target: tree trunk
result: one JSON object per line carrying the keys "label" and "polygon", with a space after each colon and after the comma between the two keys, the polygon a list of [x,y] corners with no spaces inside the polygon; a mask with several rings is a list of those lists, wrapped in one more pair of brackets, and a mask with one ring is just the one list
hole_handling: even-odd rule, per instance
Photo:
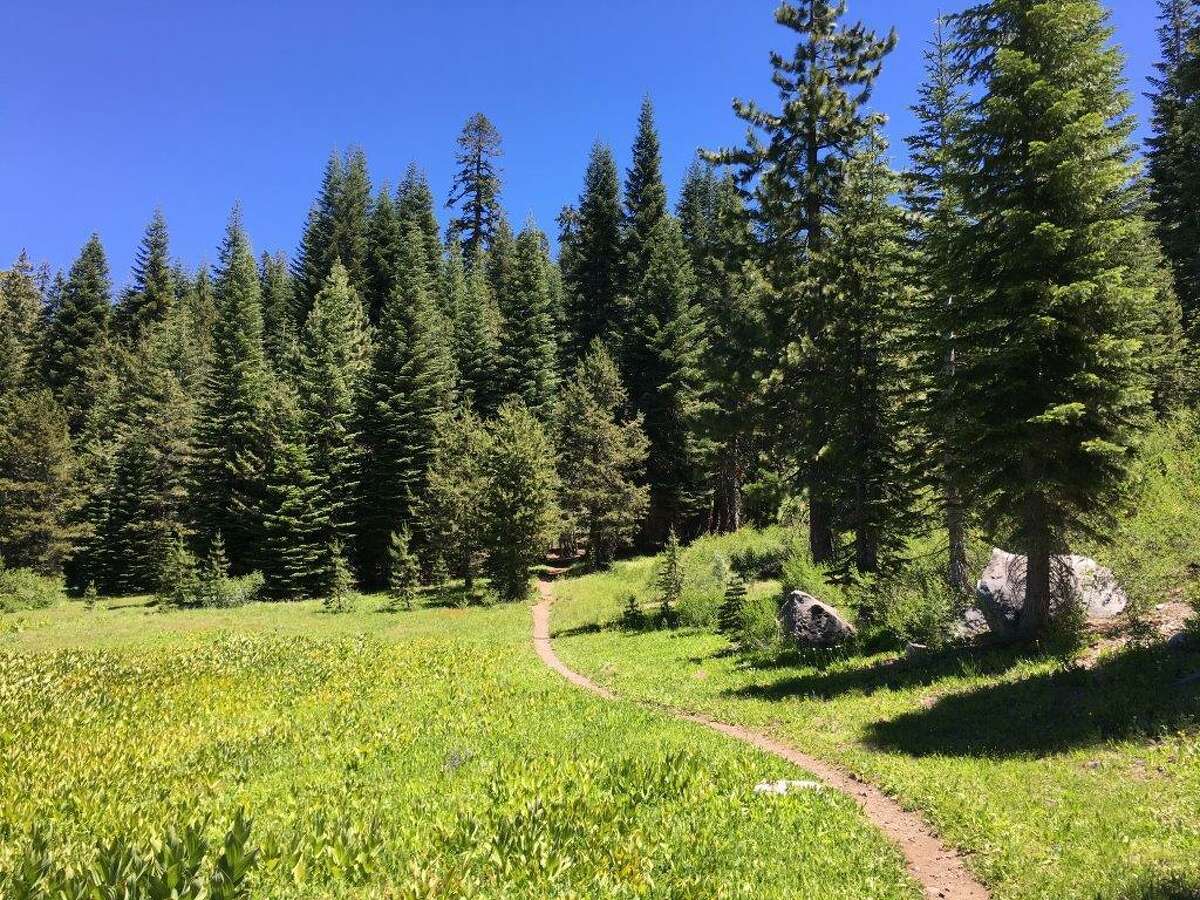
{"label": "tree trunk", "polygon": [[1045,522],[1043,499],[1038,495],[1027,499],[1025,506],[1025,530],[1028,537],[1025,599],[1018,625],[1018,633],[1024,639],[1032,639],[1041,636],[1050,620],[1052,592],[1051,585],[1052,550],[1050,537]]}
{"label": "tree trunk", "polygon": [[714,504],[711,530],[718,533],[731,533],[740,529],[742,521],[742,500],[740,439],[736,436],[722,447],[719,464],[716,490],[714,494]]}
{"label": "tree trunk", "polygon": [[820,487],[820,481],[814,478],[810,482],[809,515],[809,545],[812,558],[815,564],[823,564],[832,560],[833,555],[832,524],[832,504],[817,493]]}
{"label": "tree trunk", "polygon": [[945,513],[949,545],[948,582],[955,591],[965,594],[971,589],[966,552],[965,517],[961,496],[952,479],[947,478],[946,486]]}
{"label": "tree trunk", "polygon": [[861,476],[856,481],[855,500],[855,560],[858,571],[862,573],[875,573],[878,569],[878,531],[868,520],[867,511],[867,486]]}

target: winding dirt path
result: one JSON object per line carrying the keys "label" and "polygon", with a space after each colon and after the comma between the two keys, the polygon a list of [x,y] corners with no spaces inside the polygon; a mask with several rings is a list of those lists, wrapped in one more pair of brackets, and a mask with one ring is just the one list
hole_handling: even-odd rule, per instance
{"label": "winding dirt path", "polygon": [[[668,709],[668,713],[676,718],[704,726],[790,762],[814,774],[830,787],[853,798],[870,821],[884,833],[904,854],[909,872],[922,886],[927,897],[943,900],[989,900],[991,894],[968,870],[961,855],[943,844],[921,817],[907,811],[877,788],[856,778],[841,768],[822,761],[761,733],[682,710]],[[554,598],[550,580],[543,578],[537,582],[541,599],[533,608],[533,645],[540,660],[573,684],[608,700],[618,699],[612,692],[570,668],[556,654],[550,642],[550,611]]]}

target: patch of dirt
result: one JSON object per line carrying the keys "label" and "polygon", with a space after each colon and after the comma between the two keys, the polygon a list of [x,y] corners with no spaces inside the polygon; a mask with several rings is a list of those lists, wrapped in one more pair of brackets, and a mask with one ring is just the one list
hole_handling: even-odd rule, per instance
{"label": "patch of dirt", "polygon": [[[934,831],[921,817],[906,810],[876,787],[860,780],[848,771],[804,753],[789,745],[756,731],[679,709],[665,709],[675,718],[701,725],[781,758],[814,774],[828,786],[853,798],[870,821],[884,833],[904,854],[909,872],[921,885],[927,898],[942,900],[987,900],[991,893],[969,871],[961,854],[943,844]],[[541,599],[533,608],[533,645],[538,656],[547,666],[577,686],[609,700],[618,700],[612,692],[570,668],[556,655],[550,641],[550,615],[553,593],[550,581],[544,578],[537,583]]]}

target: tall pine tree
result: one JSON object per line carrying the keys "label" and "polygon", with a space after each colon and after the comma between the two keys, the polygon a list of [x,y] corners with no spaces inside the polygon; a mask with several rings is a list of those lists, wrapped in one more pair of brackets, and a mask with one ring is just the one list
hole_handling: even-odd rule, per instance
{"label": "tall pine tree", "polygon": [[544,419],[549,415],[556,395],[557,381],[557,340],[552,299],[547,270],[551,263],[546,255],[544,236],[532,223],[528,223],[517,238],[511,276],[503,286],[501,295],[503,323],[500,352],[503,361],[505,393],[521,400],[528,409]]}
{"label": "tall pine tree", "polygon": [[193,488],[194,516],[205,548],[221,533],[227,543],[229,560],[234,572],[245,572],[260,566],[264,552],[263,515],[266,470],[269,461],[270,441],[268,418],[271,379],[263,348],[261,290],[256,265],[243,227],[240,209],[234,208],[220,252],[215,281],[216,320],[213,329],[213,363],[207,371],[197,425],[197,452]]}
{"label": "tall pine tree", "polygon": [[459,150],[456,155],[457,170],[446,206],[457,213],[449,224],[449,234],[462,244],[468,263],[472,265],[490,247],[502,216],[499,200],[501,191],[500,171],[496,161],[502,154],[500,133],[485,115],[477,112],[467,120],[457,141]]}
{"label": "tall pine tree", "polygon": [[739,166],[738,181],[753,185],[754,211],[765,231],[764,266],[782,306],[775,317],[776,341],[784,365],[774,380],[784,395],[776,399],[779,415],[796,426],[783,436],[781,450],[795,450],[808,487],[810,550],[815,562],[828,562],[834,554],[831,480],[824,453],[829,437],[828,392],[836,388],[828,374],[827,317],[818,283],[806,275],[807,262],[824,248],[827,229],[824,217],[834,206],[843,179],[846,157],[882,118],[865,111],[884,58],[896,45],[894,32],[881,39],[861,24],[844,25],[845,0],[785,0],[775,12],[776,21],[799,37],[791,55],[771,54],[772,80],[780,96],[780,112],[771,112],[750,101],[734,101],[734,112],[752,127],[748,147],[709,155],[714,160]]}
{"label": "tall pine tree", "polygon": [[118,331],[127,341],[135,342],[140,339],[148,327],[163,320],[176,301],[176,287],[169,252],[169,238],[165,219],[160,209],[156,211],[145,232],[134,262],[132,283],[122,296],[116,311],[115,323]]}
{"label": "tall pine tree", "polygon": [[972,225],[962,232],[961,250],[969,265],[960,365],[965,459],[985,522],[1010,534],[1014,547],[1028,558],[1025,601],[1019,625],[1025,636],[1039,635],[1051,616],[1052,555],[1067,551],[1074,537],[1098,533],[1111,512],[1150,405],[1146,333],[1154,293],[1148,279],[1130,271],[1126,245],[1139,239],[1146,226],[1141,216],[1121,52],[1111,45],[1107,14],[1098,0],[1059,2],[996,0],[969,8],[958,21],[964,55],[981,93],[967,132],[972,178],[963,180],[965,208]]}

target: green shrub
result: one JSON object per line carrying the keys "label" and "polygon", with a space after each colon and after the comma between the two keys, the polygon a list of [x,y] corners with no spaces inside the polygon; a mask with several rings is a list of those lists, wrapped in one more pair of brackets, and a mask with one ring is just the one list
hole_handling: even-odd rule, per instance
{"label": "green shrub", "polygon": [[741,627],[738,633],[740,649],[748,653],[764,653],[779,649],[782,645],[782,633],[778,619],[780,602],[777,590],[750,590],[747,595],[742,608]]}
{"label": "green shrub", "polygon": [[937,556],[910,561],[893,573],[881,578],[864,579],[847,592],[860,626],[875,627],[883,631],[889,642],[921,644],[933,648],[941,648],[952,639],[954,625],[965,611],[969,598],[956,592],[947,581],[943,557]]}
{"label": "green shrub", "polygon": [[724,598],[718,613],[718,628],[722,633],[735,637],[739,637],[743,626],[747,592],[746,584],[736,573],[730,579],[727,585]]}
{"label": "green shrub", "polygon": [[23,568],[6,569],[0,559],[0,612],[10,612],[48,608],[64,597],[61,583],[56,579],[41,575],[29,569]]}
{"label": "green shrub", "polygon": [[792,542],[783,563],[780,578],[785,596],[795,591],[801,591],[839,608],[847,606],[847,597],[843,586],[830,583],[827,568],[813,563],[807,547],[798,542]]}
{"label": "green shrub", "polygon": [[621,621],[624,628],[636,631],[646,628],[647,619],[636,594],[632,592],[627,595],[623,608]]}

